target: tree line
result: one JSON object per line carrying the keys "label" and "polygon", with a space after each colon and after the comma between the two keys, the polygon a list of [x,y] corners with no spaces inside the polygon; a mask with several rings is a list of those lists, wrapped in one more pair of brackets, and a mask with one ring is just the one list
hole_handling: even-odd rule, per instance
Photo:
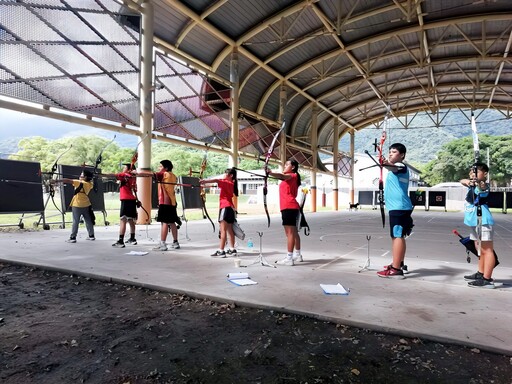
{"label": "tree line", "polygon": [[[422,175],[422,179],[430,185],[434,185],[443,182],[450,182],[457,181],[463,178],[467,178],[469,170],[474,161],[474,156],[473,141],[471,137],[466,137],[445,143],[437,153],[435,159],[430,161],[425,165],[421,167]],[[500,187],[510,186],[512,175],[512,135],[492,136],[485,134],[479,135],[480,157],[481,161],[487,163],[487,153],[489,153],[489,159],[491,186]]]}
{"label": "tree line", "polygon": [[[42,171],[49,171],[59,156],[63,154],[58,160],[59,164],[78,166],[93,166],[103,148],[101,165],[99,167],[104,174],[119,173],[122,169],[122,164],[131,162],[136,150],[135,148],[121,148],[115,141],[109,144],[110,140],[97,136],[79,136],[75,137],[51,140],[41,137],[33,137],[21,139],[18,143],[18,152],[10,157],[16,161],[25,158],[40,162]],[[167,159],[171,160],[174,167],[173,172],[178,176],[187,176],[191,170],[199,173],[204,156],[207,155],[207,165],[203,177],[223,174],[228,165],[228,156],[223,154],[203,151],[170,143],[157,142],[152,144],[151,169],[157,172],[160,161]],[[264,166],[256,160],[242,159],[238,167],[244,169],[255,169]],[[192,176],[197,176],[196,172]]]}

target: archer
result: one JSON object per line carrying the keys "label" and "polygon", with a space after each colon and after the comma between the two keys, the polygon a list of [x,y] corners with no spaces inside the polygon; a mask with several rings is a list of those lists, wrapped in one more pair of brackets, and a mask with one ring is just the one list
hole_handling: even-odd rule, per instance
{"label": "archer", "polygon": [[388,157],[379,159],[382,166],[388,170],[384,190],[385,204],[389,214],[390,234],[392,241],[392,263],[376,274],[380,277],[387,278],[404,279],[404,262],[406,251],[406,239],[411,233],[413,226],[412,213],[413,207],[408,193],[409,181],[410,176],[408,167],[403,162],[406,155],[406,147],[400,143],[390,145]]}
{"label": "archer", "polygon": [[[469,175],[469,179],[464,179],[460,180],[461,184],[468,188],[464,209],[464,224],[470,228],[470,239],[475,241],[475,248],[479,250],[476,254],[479,256],[478,271],[471,275],[464,276],[470,287],[485,288],[493,289],[495,286],[492,277],[493,270],[499,263],[497,256],[493,248],[493,227],[494,221],[488,206],[489,189],[489,185],[486,180],[489,172],[489,168],[486,163],[476,162],[471,168]],[[480,209],[480,224],[479,222],[478,211]]]}
{"label": "archer", "polygon": [[126,244],[133,245],[138,245],[135,236],[135,230],[136,228],[135,223],[137,219],[137,203],[136,192],[137,188],[136,179],[134,176],[135,169],[132,163],[124,163],[122,172],[114,175],[120,185],[119,194],[121,203],[120,212],[120,228],[118,241],[111,245],[114,247],[121,248],[125,248],[124,238],[127,224],[128,222],[130,229],[130,237],[126,242]]}
{"label": "archer", "polygon": [[181,221],[177,214],[177,204],[175,192],[175,187],[177,183],[177,177],[172,173],[173,165],[170,160],[162,160],[159,165],[159,172],[155,174],[158,182],[158,194],[159,206],[156,220],[161,223],[161,229],[160,244],[153,250],[167,251],[168,247],[166,243],[167,235],[170,228],[173,238],[172,249],[180,249],[180,245],[178,241],[178,230],[181,225]]}

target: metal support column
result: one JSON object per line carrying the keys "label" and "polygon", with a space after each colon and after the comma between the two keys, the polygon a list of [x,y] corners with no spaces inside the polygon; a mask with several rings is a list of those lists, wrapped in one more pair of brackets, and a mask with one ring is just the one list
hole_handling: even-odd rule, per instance
{"label": "metal support column", "polygon": [[355,189],[354,175],[355,161],[355,132],[351,130],[349,133],[350,135],[350,155],[351,159],[350,170],[350,182],[351,180],[350,189],[350,196],[349,194],[350,203],[353,204],[355,203],[354,199]]}
{"label": "metal support column", "polygon": [[[239,95],[240,91],[239,76],[238,48],[235,46],[232,51],[230,65],[230,80],[232,84],[231,97],[231,113],[230,117],[231,129],[231,149],[229,157],[229,167],[238,167],[239,137]],[[237,197],[234,196],[235,209],[238,204]]]}
{"label": "metal support column", "polygon": [[333,209],[338,212],[338,205],[339,201],[338,192],[339,188],[338,183],[338,172],[339,150],[339,121],[336,119],[334,119],[333,124],[334,125],[333,130],[333,138],[332,143],[333,147],[332,152],[333,150]]}
{"label": "metal support column", "polygon": [[311,203],[312,201],[311,210],[312,212],[316,212],[317,200],[317,169],[318,147],[318,113],[319,109],[317,104],[315,102],[312,106],[311,136],[312,161],[311,184]]}
{"label": "metal support column", "polygon": [[[142,27],[141,46],[141,72],[140,95],[140,130],[141,140],[139,144],[138,169],[138,173],[151,173],[151,134],[153,126],[153,117],[154,105],[153,101],[154,89],[153,78],[154,80],[154,61],[153,44],[154,22],[154,12],[152,3],[146,0],[142,5],[143,11],[141,22]],[[138,177],[137,182],[138,196],[143,206],[149,212],[151,212],[151,188],[152,182],[150,177]],[[139,207],[137,224],[150,224],[151,218]]]}

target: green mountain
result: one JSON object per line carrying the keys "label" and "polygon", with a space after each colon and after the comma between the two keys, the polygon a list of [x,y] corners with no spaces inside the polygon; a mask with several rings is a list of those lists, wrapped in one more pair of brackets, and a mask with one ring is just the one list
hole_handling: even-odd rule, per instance
{"label": "green mountain", "polygon": [[[407,148],[407,160],[413,163],[424,164],[433,159],[443,145],[455,139],[471,136],[472,132],[470,122],[467,117],[468,113],[453,110],[443,114],[438,128],[431,118],[425,114],[413,117],[408,116],[409,122],[408,128],[404,128],[403,119],[391,119],[388,124],[386,144],[390,145],[396,142],[402,142]],[[512,134],[512,120],[506,118],[501,112],[494,110],[475,111],[478,133],[498,136]],[[368,127],[357,132],[355,138],[355,151],[361,153],[367,150],[373,153],[374,149],[373,144],[376,138],[380,139],[382,128]],[[340,141],[339,147],[340,151],[349,152],[349,136],[345,135]]]}

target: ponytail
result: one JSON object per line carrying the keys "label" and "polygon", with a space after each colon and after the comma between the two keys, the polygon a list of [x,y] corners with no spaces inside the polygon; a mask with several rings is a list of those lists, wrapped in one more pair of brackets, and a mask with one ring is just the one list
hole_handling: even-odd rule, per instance
{"label": "ponytail", "polygon": [[235,168],[233,167],[234,168],[230,168],[226,169],[225,173],[231,175],[234,185],[234,194],[237,198],[239,195],[238,185],[237,176],[237,172]]}
{"label": "ponytail", "polygon": [[296,160],[292,159],[289,159],[290,163],[292,166],[292,172],[296,174],[297,174],[297,179],[298,185],[300,188],[301,182],[301,177],[299,173],[298,174],[299,164]]}

